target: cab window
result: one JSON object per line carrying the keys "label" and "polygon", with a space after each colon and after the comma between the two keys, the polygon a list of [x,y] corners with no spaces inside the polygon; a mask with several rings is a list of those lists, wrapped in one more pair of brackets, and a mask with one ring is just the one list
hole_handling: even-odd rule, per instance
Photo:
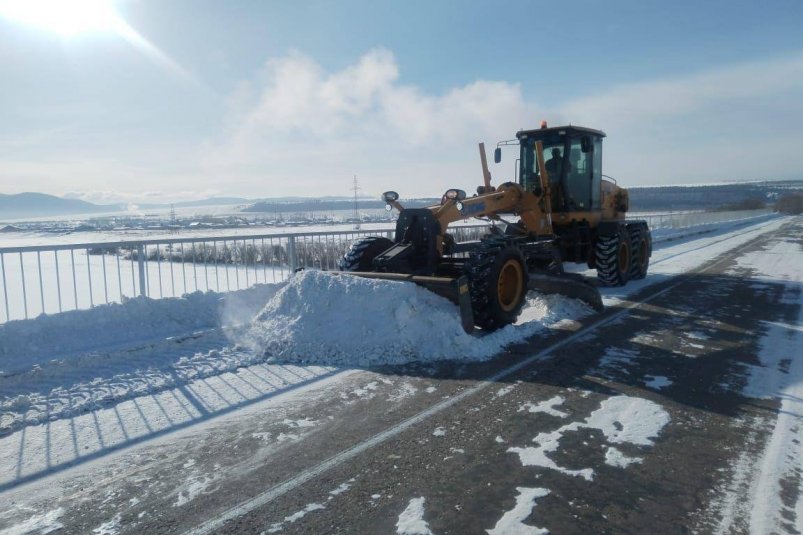
{"label": "cab window", "polygon": [[569,144],[568,157],[566,162],[565,199],[566,206],[569,211],[589,211],[592,206],[592,158],[593,154],[591,143],[587,147],[587,152],[583,152],[583,145],[581,138],[571,139]]}

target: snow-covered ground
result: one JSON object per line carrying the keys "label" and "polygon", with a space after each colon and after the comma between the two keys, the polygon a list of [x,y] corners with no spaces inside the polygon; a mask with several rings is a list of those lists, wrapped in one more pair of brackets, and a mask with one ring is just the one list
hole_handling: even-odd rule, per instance
{"label": "snow-covered ground", "polygon": [[[244,405],[323,380],[338,380],[355,367],[441,359],[486,360],[507,345],[591,312],[584,304],[563,297],[532,295],[518,323],[482,338],[466,335],[460,327],[457,312],[452,304],[412,285],[347,278],[311,270],[285,283],[264,285],[230,294],[209,293],[157,300],[137,298],[120,305],[110,305],[0,325],[0,489],[66,464],[97,457],[117,448],[203,420]],[[603,291],[606,304],[614,304],[652,284],[696,268],[717,255],[783,224],[786,218],[776,218],[726,232],[713,233],[697,238],[656,244],[650,274],[645,280]],[[617,457],[612,447],[611,462],[638,462]],[[361,395],[369,395],[371,386],[366,385]]]}
{"label": "snow-covered ground", "polygon": [[746,450],[734,465],[730,483],[715,503],[715,512],[721,519],[715,531],[723,534],[746,530],[753,533],[803,532],[803,479],[799,476],[803,465],[803,362],[801,350],[803,346],[803,241],[798,236],[770,241],[760,251],[744,255],[730,271],[735,275],[743,277],[745,269],[758,289],[766,282],[785,284],[781,305],[791,305],[797,309],[797,316],[781,322],[763,322],[766,332],[761,341],[759,353],[760,365],[750,367],[743,392],[748,397],[779,400],[780,407],[763,451],[758,458]]}

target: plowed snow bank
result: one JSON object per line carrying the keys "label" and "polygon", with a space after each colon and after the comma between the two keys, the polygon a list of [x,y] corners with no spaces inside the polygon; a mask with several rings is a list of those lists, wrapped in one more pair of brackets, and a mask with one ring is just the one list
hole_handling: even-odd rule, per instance
{"label": "plowed snow bank", "polygon": [[531,294],[521,321],[515,326],[508,326],[486,336],[468,335],[462,330],[457,307],[447,300],[413,284],[360,278],[309,270],[296,275],[273,298],[257,316],[244,342],[276,360],[351,366],[364,366],[453,359],[468,360],[488,359],[508,344],[522,340],[552,323],[565,319],[576,318],[588,313],[589,309],[578,301],[558,296],[543,296]]}
{"label": "plowed snow bank", "polygon": [[44,315],[28,320],[15,320],[0,325],[0,374],[18,373],[36,364],[44,364],[53,359],[61,359],[73,354],[94,351],[107,351],[135,342],[140,342],[238,323],[247,323],[276,292],[279,285],[269,284],[226,293],[196,292],[177,298],[153,299],[143,297],[127,299],[122,304],[114,303],[100,305],[91,309],[70,311],[58,314]]}

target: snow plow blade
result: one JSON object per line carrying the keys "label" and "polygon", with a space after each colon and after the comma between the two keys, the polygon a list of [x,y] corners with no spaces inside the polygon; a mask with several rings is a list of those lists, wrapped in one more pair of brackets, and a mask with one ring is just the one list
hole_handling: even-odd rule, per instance
{"label": "snow plow blade", "polygon": [[[470,334],[474,332],[475,327],[468,280],[465,276],[454,278],[450,277],[420,276],[396,273],[366,272],[333,272],[349,276],[356,276],[364,278],[414,283],[449,300],[458,306],[460,313],[461,324],[465,332]],[[597,311],[603,311],[602,297],[596,287],[583,276],[574,274],[566,274],[558,276],[539,274],[530,274],[528,282],[528,290],[536,290],[545,294],[559,294],[584,301]]]}
{"label": "snow plow blade", "polygon": [[532,274],[529,276],[528,289],[535,290],[545,294],[559,294],[584,301],[597,311],[602,311],[604,308],[601,296],[597,288],[584,277],[578,274],[564,274],[560,276],[555,276],[540,274]]}
{"label": "snow plow blade", "polygon": [[474,330],[474,320],[469,290],[468,279],[464,276],[456,278],[429,276],[419,276],[396,273],[364,272],[339,272],[348,275],[374,279],[407,282],[412,282],[428,290],[449,300],[458,306],[460,312],[461,324],[465,332],[471,334]]}

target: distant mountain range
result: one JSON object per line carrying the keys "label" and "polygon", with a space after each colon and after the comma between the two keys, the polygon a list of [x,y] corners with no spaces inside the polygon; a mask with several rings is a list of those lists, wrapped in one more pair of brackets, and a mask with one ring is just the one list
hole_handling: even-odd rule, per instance
{"label": "distant mountain range", "polygon": [[[83,215],[102,213],[110,213],[126,211],[129,207],[127,203],[97,204],[73,198],[66,198],[40,193],[26,192],[18,194],[0,194],[0,220],[40,217]],[[233,197],[217,197],[199,200],[173,203],[176,208],[189,207],[199,207],[221,205],[246,205],[255,202],[249,199]],[[137,208],[145,210],[168,209],[170,204],[147,203],[143,204],[137,203]]]}
{"label": "distant mountain range", "polygon": [[[174,207],[178,208],[191,207],[216,206],[235,205],[241,205],[253,203],[255,201],[237,197],[214,197],[193,201],[187,201],[172,203]],[[170,207],[171,203],[135,203],[138,208],[147,210],[152,209],[165,209]]]}
{"label": "distant mountain range", "polygon": [[[771,203],[786,192],[803,190],[803,180],[791,181],[770,181],[715,184],[636,187],[628,188],[631,211],[661,211],[665,210],[714,209],[737,204],[747,200],[759,200]],[[127,204],[96,204],[78,199],[59,197],[41,193],[28,192],[17,194],[0,194],[0,221],[27,218],[51,217],[121,212],[127,210]],[[255,213],[262,212],[350,210],[353,206],[353,198],[345,196],[328,196],[319,198],[299,197],[286,197],[255,200],[237,197],[216,197],[199,200],[173,203],[176,208],[215,206],[230,206],[241,207],[241,211]],[[371,198],[360,198],[360,208],[383,208],[384,202]],[[405,206],[422,206],[438,201],[434,199],[405,199]],[[138,209],[149,210],[168,209],[170,204],[155,204],[137,204]]]}
{"label": "distant mountain range", "polygon": [[[129,208],[129,204],[124,203],[106,204],[97,204],[77,199],[59,197],[47,194],[30,192],[15,194],[0,194],[0,221],[16,219],[84,215],[107,213],[124,212]],[[172,203],[177,208],[186,208],[212,206],[241,206],[245,208],[260,203],[294,204],[307,202],[314,205],[313,211],[322,209],[317,203],[323,202],[348,203],[353,203],[353,199],[346,197],[324,197],[313,199],[302,197],[286,197],[258,200],[236,197],[213,197],[205,199]],[[165,210],[170,208],[171,203],[136,203],[136,207],[141,210]]]}
{"label": "distant mountain range", "polygon": [[77,199],[67,199],[46,194],[31,192],[17,194],[0,194],[0,219],[13,219],[25,217],[40,217],[59,216],[79,214],[88,214],[121,210],[121,205],[99,205]]}

